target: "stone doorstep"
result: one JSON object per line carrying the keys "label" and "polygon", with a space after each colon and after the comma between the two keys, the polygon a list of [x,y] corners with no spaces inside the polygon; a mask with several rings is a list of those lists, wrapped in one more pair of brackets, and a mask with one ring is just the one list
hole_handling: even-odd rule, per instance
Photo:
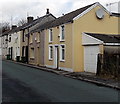
{"label": "stone doorstep", "polygon": [[44,66],[38,66],[30,64],[18,62],[9,60],[4,60],[7,61],[12,62],[22,65],[34,68],[41,70],[48,71],[46,72],[51,72],[56,74],[65,76],[71,78],[84,81],[100,85],[116,89],[120,90],[120,88],[119,83],[115,82],[117,83],[113,82],[115,83],[112,82],[111,84],[111,82],[101,78],[101,79],[96,77],[95,74],[86,72],[69,72],[61,70],[57,70],[52,68],[42,67]]}

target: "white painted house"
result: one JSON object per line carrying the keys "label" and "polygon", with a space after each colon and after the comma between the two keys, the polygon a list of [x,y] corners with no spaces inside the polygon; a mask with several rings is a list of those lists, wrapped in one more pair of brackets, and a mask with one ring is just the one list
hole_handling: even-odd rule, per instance
{"label": "white painted house", "polygon": [[2,58],[5,59],[6,59],[6,55],[9,53],[7,53],[8,41],[8,32],[10,31],[7,31],[1,34],[1,46],[2,50],[1,48],[2,54]]}
{"label": "white painted house", "polygon": [[12,60],[16,60],[16,57],[19,56],[20,56],[20,31],[16,31],[16,29],[14,29],[9,33],[8,38],[8,54],[9,52],[10,57]]}

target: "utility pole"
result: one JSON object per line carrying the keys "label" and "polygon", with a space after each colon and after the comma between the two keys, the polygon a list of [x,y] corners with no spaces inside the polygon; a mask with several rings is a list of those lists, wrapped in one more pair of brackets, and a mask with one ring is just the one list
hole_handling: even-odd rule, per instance
{"label": "utility pole", "polygon": [[11,18],[10,29],[12,29],[12,23],[13,17],[11,15]]}

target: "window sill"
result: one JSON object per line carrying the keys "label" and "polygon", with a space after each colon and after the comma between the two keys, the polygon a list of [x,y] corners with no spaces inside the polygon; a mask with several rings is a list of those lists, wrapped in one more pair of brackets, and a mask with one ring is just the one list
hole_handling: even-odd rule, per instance
{"label": "window sill", "polygon": [[53,59],[49,59],[49,61],[53,61]]}
{"label": "window sill", "polygon": [[30,60],[34,60],[34,57],[31,57]]}
{"label": "window sill", "polygon": [[50,41],[49,44],[50,44],[54,41]]}
{"label": "window sill", "polygon": [[65,40],[60,40],[60,42],[65,42]]}
{"label": "window sill", "polygon": [[37,43],[40,43],[40,41],[37,41]]}
{"label": "window sill", "polygon": [[65,60],[60,60],[60,62],[65,62]]}
{"label": "window sill", "polygon": [[33,42],[30,42],[31,45]]}

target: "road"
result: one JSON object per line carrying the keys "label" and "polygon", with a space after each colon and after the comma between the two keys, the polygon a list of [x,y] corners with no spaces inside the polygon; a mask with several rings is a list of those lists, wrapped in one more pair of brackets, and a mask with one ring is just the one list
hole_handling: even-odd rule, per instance
{"label": "road", "polygon": [[2,88],[3,92],[2,93],[3,98],[3,102],[118,102],[119,95],[117,90],[110,88],[100,86],[94,85],[96,84],[89,83],[82,81],[73,79],[52,73],[36,69],[11,62],[3,61],[2,63],[3,71]]}

